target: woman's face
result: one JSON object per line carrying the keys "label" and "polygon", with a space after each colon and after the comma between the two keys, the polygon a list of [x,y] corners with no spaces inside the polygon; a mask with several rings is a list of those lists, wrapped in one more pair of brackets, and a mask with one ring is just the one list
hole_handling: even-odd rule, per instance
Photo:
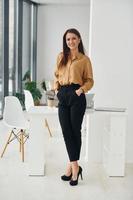
{"label": "woman's face", "polygon": [[79,43],[80,43],[80,39],[76,34],[72,33],[67,33],[66,36],[66,43],[68,47],[70,50],[74,50],[78,49]]}

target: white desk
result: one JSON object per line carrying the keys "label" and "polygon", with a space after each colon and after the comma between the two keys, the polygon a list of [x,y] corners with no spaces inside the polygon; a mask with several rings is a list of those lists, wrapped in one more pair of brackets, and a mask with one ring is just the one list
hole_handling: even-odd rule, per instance
{"label": "white desk", "polygon": [[[86,109],[86,118],[85,122],[86,130],[86,136],[85,159],[87,161],[93,161],[93,157],[103,154],[103,165],[109,176],[124,176],[125,156],[125,145],[126,123],[126,117],[127,119],[126,113],[100,112],[96,112],[91,109]],[[41,106],[34,106],[29,110],[30,120],[30,129],[29,152],[29,175],[36,176],[45,176],[45,170],[46,158],[45,156],[46,148],[49,136],[47,129],[45,127],[45,118],[47,118],[51,115],[55,115],[56,118],[58,118],[58,108],[53,107]],[[95,142],[98,140],[102,144],[97,147],[98,152],[94,156],[94,149],[97,145]],[[106,151],[108,148],[108,157],[104,147],[106,147]]]}
{"label": "white desk", "polygon": [[[42,106],[33,106],[35,107],[31,107],[28,113],[30,117],[30,133],[29,152],[29,175],[36,176],[44,176],[45,174],[45,169],[46,159],[45,161],[46,144],[48,141],[49,136],[45,127],[45,118],[46,118],[50,115],[56,115],[58,118],[58,108],[54,107]],[[86,109],[86,113],[93,112],[92,110]]]}
{"label": "white desk", "polygon": [[48,142],[48,138],[49,136],[45,127],[45,118],[47,118],[49,114],[50,115],[57,115],[58,111],[58,108],[53,107],[41,106],[33,106],[35,107],[31,107],[28,113],[30,117],[30,131],[29,154],[29,175],[34,176],[44,176],[45,174],[45,167],[46,159],[45,161],[46,143]]}
{"label": "white desk", "polygon": [[[108,176],[124,176],[125,174],[125,152],[126,146],[125,141],[126,143],[127,122],[127,114],[126,112],[122,112],[100,111],[95,111],[90,114],[90,113],[86,115],[86,143],[85,160],[90,163],[98,161],[102,162],[105,171]],[[102,158],[99,160],[97,159]]]}

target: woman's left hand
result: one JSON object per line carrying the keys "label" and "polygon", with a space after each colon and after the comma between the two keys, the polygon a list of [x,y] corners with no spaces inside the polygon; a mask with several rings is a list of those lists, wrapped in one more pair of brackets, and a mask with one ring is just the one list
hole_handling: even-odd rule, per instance
{"label": "woman's left hand", "polygon": [[80,87],[79,89],[75,91],[78,96],[80,96],[83,92],[83,91]]}

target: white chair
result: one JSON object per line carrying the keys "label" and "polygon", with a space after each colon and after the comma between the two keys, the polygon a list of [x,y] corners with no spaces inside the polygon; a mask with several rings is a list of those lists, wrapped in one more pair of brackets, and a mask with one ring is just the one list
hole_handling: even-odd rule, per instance
{"label": "white chair", "polygon": [[[31,92],[28,90],[24,90],[25,98],[25,106],[27,113],[29,111],[30,107],[34,106],[34,102]],[[49,132],[50,136],[51,138],[52,136],[52,134],[50,129],[49,126],[47,119],[45,119],[45,125],[47,128]]]}
{"label": "white chair", "polygon": [[3,115],[3,120],[4,124],[10,128],[11,130],[10,134],[2,152],[1,157],[2,158],[9,143],[13,141],[15,139],[17,139],[20,145],[20,151],[22,154],[22,160],[24,163],[24,145],[26,141],[29,136],[26,134],[26,130],[29,128],[29,124],[27,120],[25,119],[21,104],[20,103],[18,98],[14,96],[6,96],[5,99],[5,103]]}
{"label": "white chair", "polygon": [[24,90],[25,98],[25,106],[27,113],[29,111],[30,107],[33,107],[34,105],[34,101],[32,95],[29,90]]}

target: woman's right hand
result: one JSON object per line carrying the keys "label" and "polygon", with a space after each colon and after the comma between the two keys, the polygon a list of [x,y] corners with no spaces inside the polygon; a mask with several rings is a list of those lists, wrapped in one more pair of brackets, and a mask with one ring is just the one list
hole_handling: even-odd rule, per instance
{"label": "woman's right hand", "polygon": [[80,87],[79,89],[75,91],[78,96],[80,96],[83,92],[83,91]]}

